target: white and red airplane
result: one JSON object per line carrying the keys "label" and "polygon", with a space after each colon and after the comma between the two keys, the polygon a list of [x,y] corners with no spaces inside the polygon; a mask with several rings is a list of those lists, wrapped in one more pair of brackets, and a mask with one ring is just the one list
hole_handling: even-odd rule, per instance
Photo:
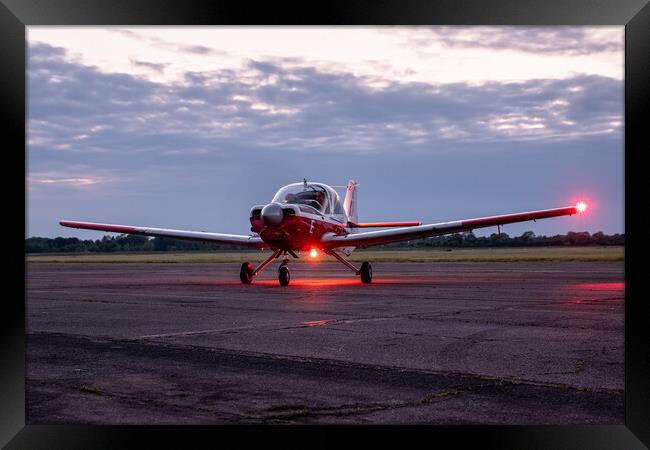
{"label": "white and red airplane", "polygon": [[[419,222],[382,222],[362,223],[358,221],[356,195],[357,182],[348,181],[346,194],[343,203],[336,191],[327,184],[305,181],[285,186],[278,191],[269,204],[253,206],[250,213],[251,235],[238,235],[121,225],[61,220],[60,225],[73,228],[97,230],[119,233],[200,241],[260,249],[269,249],[274,253],[255,268],[250,262],[243,263],[240,272],[241,283],[249,284],[256,275],[274,260],[283,256],[278,272],[280,285],[285,286],[289,284],[288,254],[298,259],[296,252],[308,251],[313,258],[320,251],[337,259],[359,276],[364,284],[372,281],[372,268],[369,262],[363,262],[359,269],[339,255],[338,250],[349,256],[355,247],[363,247],[430,237],[513,223],[574,214],[586,212],[586,202],[579,202],[574,206],[496,216],[423,225]],[[358,229],[373,227],[392,228],[386,230],[358,232]]]}

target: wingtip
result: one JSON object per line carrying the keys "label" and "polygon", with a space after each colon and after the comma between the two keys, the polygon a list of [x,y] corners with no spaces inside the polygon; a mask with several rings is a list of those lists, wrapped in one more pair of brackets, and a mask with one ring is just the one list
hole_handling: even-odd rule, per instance
{"label": "wingtip", "polygon": [[579,213],[585,213],[588,207],[587,203],[584,201],[578,201],[575,206],[575,210]]}

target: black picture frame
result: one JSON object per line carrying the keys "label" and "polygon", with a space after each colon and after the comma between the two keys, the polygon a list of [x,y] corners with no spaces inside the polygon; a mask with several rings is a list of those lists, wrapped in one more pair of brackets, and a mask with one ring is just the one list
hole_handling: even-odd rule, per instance
{"label": "black picture frame", "polygon": [[[640,161],[642,150],[650,148],[644,133],[650,101],[650,7],[645,0],[603,0],[547,1],[521,0],[493,1],[482,0],[442,1],[415,0],[363,2],[357,1],[292,4],[175,0],[170,1],[136,0],[2,0],[0,11],[1,98],[5,157],[10,163],[2,177],[5,193],[13,193],[17,185],[25,186],[26,163],[25,150],[25,30],[30,25],[217,25],[224,24],[409,25],[625,25],[625,202],[626,244],[625,267],[625,425],[535,426],[447,426],[417,427],[418,434],[425,434],[428,443],[453,442],[454,447],[466,445],[491,448],[551,448],[640,449],[650,445],[650,350],[648,332],[650,323],[644,303],[642,274],[636,269],[646,247],[642,233],[649,229],[643,209],[631,207],[648,203],[639,189],[646,171]],[[252,442],[248,427],[189,427],[45,426],[25,425],[25,312],[23,285],[14,292],[5,290],[2,319],[2,377],[0,395],[0,444],[12,448],[121,448],[134,446],[189,447],[191,441],[213,447],[224,442],[223,432],[237,433],[237,446]],[[5,271],[10,286],[16,287],[25,276],[24,240],[15,239]],[[5,235],[18,236],[25,233],[25,200],[3,220]],[[414,430],[408,427],[366,427],[360,430],[383,441],[389,433],[396,436],[403,445]],[[336,445],[337,428],[312,427],[295,429],[291,432],[323,433],[320,443]],[[287,435],[286,428],[263,428],[279,440]]]}

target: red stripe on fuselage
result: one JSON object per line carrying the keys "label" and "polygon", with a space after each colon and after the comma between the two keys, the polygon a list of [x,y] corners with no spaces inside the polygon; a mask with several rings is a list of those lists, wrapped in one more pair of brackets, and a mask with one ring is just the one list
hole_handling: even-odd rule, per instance
{"label": "red stripe on fuselage", "polygon": [[421,222],[416,222],[413,221],[409,222],[382,222],[360,223],[354,223],[350,222],[349,225],[352,228],[356,228],[379,227],[404,227],[417,226],[421,225]]}

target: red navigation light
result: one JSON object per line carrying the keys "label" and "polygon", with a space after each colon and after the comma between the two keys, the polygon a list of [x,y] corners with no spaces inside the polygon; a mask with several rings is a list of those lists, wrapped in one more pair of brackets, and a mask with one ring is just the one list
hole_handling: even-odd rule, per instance
{"label": "red navigation light", "polygon": [[317,256],[318,254],[317,250],[312,248],[309,253],[312,258],[318,257]]}
{"label": "red navigation light", "polygon": [[576,208],[578,213],[583,213],[585,212],[587,208],[587,204],[585,202],[581,201],[576,204]]}

